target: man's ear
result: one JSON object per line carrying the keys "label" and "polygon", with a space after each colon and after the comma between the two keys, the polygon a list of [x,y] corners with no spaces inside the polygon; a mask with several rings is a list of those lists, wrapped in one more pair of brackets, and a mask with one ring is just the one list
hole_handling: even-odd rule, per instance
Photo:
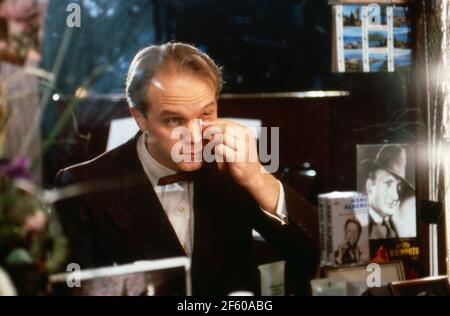
{"label": "man's ear", "polygon": [[369,178],[367,178],[365,187],[366,191],[366,192],[369,196],[372,192],[373,181]]}
{"label": "man's ear", "polygon": [[134,107],[130,107],[130,112],[137,124],[140,130],[140,131],[144,132],[147,131],[146,119],[140,110]]}

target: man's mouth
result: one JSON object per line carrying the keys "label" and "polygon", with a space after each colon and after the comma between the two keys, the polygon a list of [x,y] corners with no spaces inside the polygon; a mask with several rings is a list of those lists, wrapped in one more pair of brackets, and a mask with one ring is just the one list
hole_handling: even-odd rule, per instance
{"label": "man's mouth", "polygon": [[398,208],[398,203],[388,203],[387,206],[388,204],[388,208],[394,209]]}

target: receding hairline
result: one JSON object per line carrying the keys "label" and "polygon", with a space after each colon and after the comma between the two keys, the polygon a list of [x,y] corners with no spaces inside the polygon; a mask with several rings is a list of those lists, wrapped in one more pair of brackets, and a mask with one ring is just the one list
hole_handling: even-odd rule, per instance
{"label": "receding hairline", "polygon": [[150,92],[152,88],[160,93],[164,93],[165,89],[163,84],[157,78],[162,75],[165,76],[191,76],[207,84],[212,91],[214,91],[214,100],[207,103],[204,107],[207,107],[213,105],[217,105],[217,101],[219,96],[217,92],[215,82],[209,77],[195,72],[189,69],[181,69],[175,65],[170,65],[168,66],[162,65],[155,73],[150,82],[148,83],[146,91],[147,111],[152,105],[150,99],[154,94]]}
{"label": "receding hairline", "polygon": [[219,83],[214,80],[214,76],[210,76],[205,72],[198,72],[192,69],[178,65],[177,61],[175,61],[173,57],[168,57],[156,70],[152,78],[153,79],[157,77],[162,74],[169,75],[181,75],[179,76],[189,75],[201,80],[206,80],[212,86],[215,91],[217,97],[218,95],[217,90],[217,86]]}
{"label": "receding hairline", "polygon": [[[151,45],[139,51],[133,59],[127,75],[126,86],[127,100],[130,107],[135,107],[139,109],[143,112],[147,110],[150,105],[149,100],[150,87],[154,78],[163,71],[176,74],[181,73],[192,75],[207,82],[213,89],[216,102],[224,84],[222,74],[222,68],[215,63],[208,55],[192,45],[185,43],[170,42],[162,45]],[[144,75],[142,79],[135,79],[139,72]],[[150,65],[148,73],[145,67]],[[151,76],[145,76],[146,73]]]}

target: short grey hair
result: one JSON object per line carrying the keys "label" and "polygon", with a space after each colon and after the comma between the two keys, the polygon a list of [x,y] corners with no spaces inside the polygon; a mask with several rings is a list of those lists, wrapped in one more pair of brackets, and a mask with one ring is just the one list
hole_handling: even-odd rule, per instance
{"label": "short grey hair", "polygon": [[193,46],[188,44],[176,42],[170,42],[162,45],[151,45],[139,51],[133,59],[129,68],[126,80],[126,97],[129,106],[139,109],[144,116],[148,106],[148,88],[155,74],[170,62],[179,70],[188,72],[208,78],[214,83],[217,98],[223,88],[222,70],[209,56]]}

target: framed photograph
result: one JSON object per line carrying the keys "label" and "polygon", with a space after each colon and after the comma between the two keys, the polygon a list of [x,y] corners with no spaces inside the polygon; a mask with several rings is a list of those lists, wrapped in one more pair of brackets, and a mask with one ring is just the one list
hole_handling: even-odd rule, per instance
{"label": "framed photograph", "polygon": [[434,277],[412,280],[397,282],[393,282],[390,286],[392,292],[394,296],[450,296],[450,289],[449,280],[446,276],[444,277]]}
{"label": "framed photograph", "polygon": [[363,70],[363,59],[362,50],[360,49],[345,49],[344,51],[345,65],[345,70],[348,72],[362,72]]}
{"label": "framed photograph", "polygon": [[[324,267],[324,277],[332,279],[339,279],[350,283],[355,282],[362,282],[366,283],[367,279],[372,272],[373,274],[373,269],[368,269],[368,264],[362,265],[348,266],[336,267]],[[396,282],[405,280],[405,274],[403,265],[401,261],[396,261],[387,263],[379,264],[380,268],[381,276],[381,285],[386,285],[393,282]]]}
{"label": "framed photograph", "polygon": [[[379,72],[408,71],[411,66],[411,57],[408,53],[411,49],[411,28],[407,18],[408,8],[399,2],[371,1],[362,1],[352,0],[350,1],[337,1],[331,2],[333,15],[332,32],[332,68],[334,72]],[[394,55],[396,48],[401,50]]]}
{"label": "framed photograph", "polygon": [[396,71],[407,70],[412,66],[412,53],[411,49],[395,49],[394,52],[394,62]]}
{"label": "framed photograph", "polygon": [[406,27],[402,27],[394,28],[393,35],[394,33],[394,48],[405,49],[409,49],[411,45],[410,44],[410,33],[411,33],[409,28],[405,26]]}
{"label": "framed photograph", "polygon": [[407,17],[408,7],[404,6],[397,6],[393,8],[393,24],[395,28],[402,27],[406,27],[407,25]]}
{"label": "framed photograph", "polygon": [[377,72],[388,71],[388,53],[386,52],[374,53],[370,52],[369,55],[370,72]]}
{"label": "framed photograph", "polygon": [[368,33],[368,40],[369,48],[387,48],[387,43],[388,31],[386,30],[369,30]]}
{"label": "framed photograph", "polygon": [[362,29],[359,27],[344,27],[344,49],[362,49]]}
{"label": "framed photograph", "polygon": [[[410,144],[376,144],[374,145],[357,145],[357,191],[368,195],[369,205],[369,240],[408,238],[417,237],[416,221],[415,178],[415,146]],[[372,58],[373,64],[382,62],[383,56],[376,56]]]}
{"label": "framed photograph", "polygon": [[342,13],[343,21],[343,25],[346,27],[361,27],[362,24],[361,19],[361,6],[357,5],[350,5],[343,7],[343,15]]}

